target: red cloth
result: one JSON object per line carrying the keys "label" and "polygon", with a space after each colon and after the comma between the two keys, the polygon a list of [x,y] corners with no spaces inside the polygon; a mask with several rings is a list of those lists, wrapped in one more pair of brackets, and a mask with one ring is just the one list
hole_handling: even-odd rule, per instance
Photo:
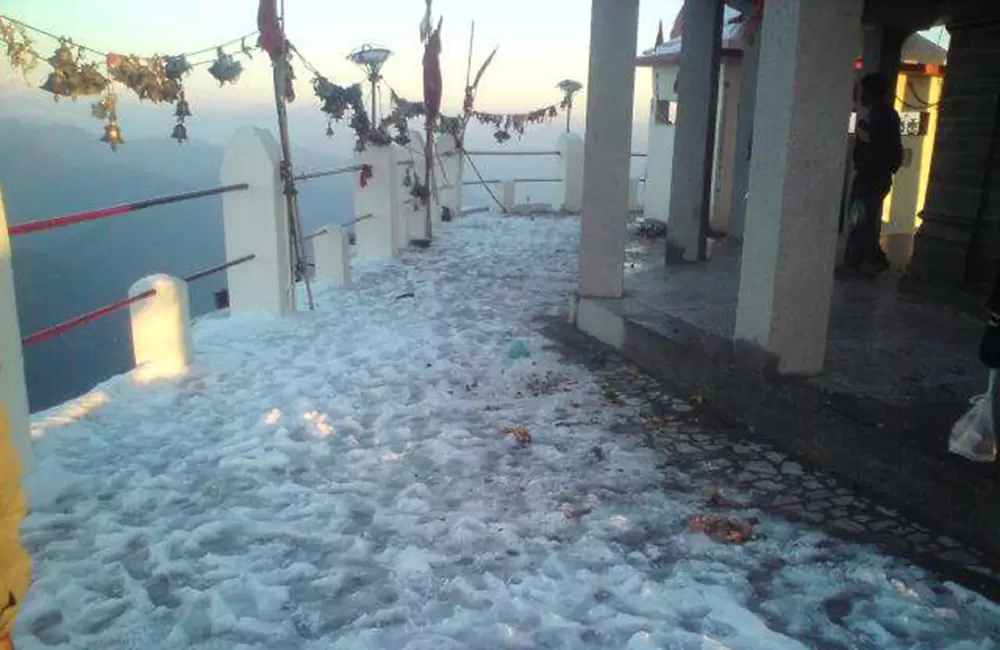
{"label": "red cloth", "polygon": [[441,25],[440,20],[438,26],[427,41],[423,57],[424,91],[424,99],[427,124],[432,126],[439,115],[441,103],[443,82],[440,63],[441,43],[440,37]]}
{"label": "red cloth", "polygon": [[282,52],[283,37],[278,17],[276,0],[260,0],[257,19],[259,32],[258,45],[269,54],[272,60],[280,59]]}

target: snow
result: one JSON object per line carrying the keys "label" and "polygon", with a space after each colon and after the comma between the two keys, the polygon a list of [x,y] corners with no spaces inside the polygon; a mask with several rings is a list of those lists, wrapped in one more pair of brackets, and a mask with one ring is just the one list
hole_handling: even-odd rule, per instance
{"label": "snow", "polygon": [[[575,285],[579,223],[575,218],[506,218],[484,213],[442,226],[431,249],[406,253],[397,263],[355,263],[356,289],[317,288],[319,311],[275,321],[261,316],[213,316],[196,323],[196,365],[185,379],[145,384],[124,376],[101,386],[67,412],[42,413],[35,426],[38,471],[28,480],[33,508],[23,531],[34,558],[35,582],[19,619],[19,648],[292,648],[311,649],[610,648],[756,649],[843,648],[988,650],[1000,639],[1000,609],[981,598],[870,548],[840,542],[814,530],[758,513],[763,538],[741,547],[724,546],[686,532],[686,522],[712,486],[684,479],[685,493],[663,488],[663,475],[679,473],[620,425],[639,405],[609,406],[594,375],[547,348],[532,322],[539,314],[562,312]],[[522,424],[534,439],[524,446],[500,430]],[[531,357],[512,361],[506,353],[515,340],[525,341]]]}

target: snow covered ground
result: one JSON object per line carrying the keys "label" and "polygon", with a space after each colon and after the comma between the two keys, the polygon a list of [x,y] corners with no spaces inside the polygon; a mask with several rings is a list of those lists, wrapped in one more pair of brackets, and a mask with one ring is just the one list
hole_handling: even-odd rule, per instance
{"label": "snow covered ground", "polygon": [[[331,648],[435,650],[466,648],[681,648],[685,649],[918,648],[929,650],[984,650],[1000,647],[1000,607],[903,562],[760,513],[759,541],[727,547],[685,530],[710,486],[682,493],[661,487],[669,465],[618,425],[638,404],[610,405],[592,375],[544,349],[530,319],[565,307],[576,276],[579,221],[573,218],[509,218],[481,215],[444,225],[431,250],[407,253],[400,262],[357,264],[355,290],[318,289],[319,311],[276,321],[258,317],[207,318],[196,324],[196,367],[184,380],[143,386],[127,376],[107,383],[67,412],[44,413],[37,421],[39,467],[28,484],[34,506],[23,532],[34,557],[36,579],[19,621],[19,648],[40,648]],[[523,447],[501,429],[523,425],[534,439]],[[531,357],[511,360],[507,352],[517,339],[526,342]]]}

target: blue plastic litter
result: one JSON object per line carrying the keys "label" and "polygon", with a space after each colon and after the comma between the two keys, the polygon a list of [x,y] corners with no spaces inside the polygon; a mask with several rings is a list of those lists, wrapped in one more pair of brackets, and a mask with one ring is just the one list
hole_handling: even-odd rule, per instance
{"label": "blue plastic litter", "polygon": [[518,359],[525,358],[530,356],[530,352],[527,345],[522,340],[515,340],[510,346],[508,352],[508,359]]}

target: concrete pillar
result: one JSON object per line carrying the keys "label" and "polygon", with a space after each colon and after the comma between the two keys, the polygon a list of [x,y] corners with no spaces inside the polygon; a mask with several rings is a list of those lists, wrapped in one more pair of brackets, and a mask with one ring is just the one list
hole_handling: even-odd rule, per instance
{"label": "concrete pillar", "polygon": [[754,129],[754,120],[760,47],[763,29],[761,24],[753,37],[744,41],[744,52],[741,65],[741,79],[739,95],[738,120],[736,138],[734,149],[734,165],[729,236],[743,238],[745,231],[746,205],[749,188],[750,166]]}
{"label": "concrete pillar", "polygon": [[739,115],[739,103],[741,84],[741,64],[737,61],[728,61],[722,65],[719,87],[720,96],[716,134],[716,145],[710,225],[713,229],[729,233],[732,223],[734,173]]}
{"label": "concrete pillar", "polygon": [[580,294],[586,298],[621,298],[623,289],[624,247],[627,221],[635,68],[638,21],[638,0],[592,0],[587,108],[580,255]]}
{"label": "concrete pillar", "polygon": [[[22,471],[26,473],[33,469],[34,463],[30,434],[29,408],[13,273],[11,247],[2,189],[0,189],[0,418],[5,413],[14,448],[20,457]],[[0,467],[0,472],[10,468]]]}
{"label": "concrete pillar", "polygon": [[724,0],[684,0],[684,31],[678,76],[678,109],[667,234],[667,261],[694,261],[704,258],[711,205],[711,189],[714,151]]}
{"label": "concrete pillar", "polygon": [[464,157],[457,145],[455,137],[450,134],[441,134],[436,138],[437,156],[437,170],[438,200],[441,206],[449,209],[454,219],[461,215],[462,205],[462,198]]}
{"label": "concrete pillar", "polygon": [[130,305],[131,331],[137,379],[144,380],[180,376],[187,372],[192,360],[192,342],[190,328],[189,298],[187,285],[184,281],[167,275],[157,274],[137,281],[129,290],[129,298],[150,291],[155,291],[154,295]]}
{"label": "concrete pillar", "polygon": [[[401,159],[409,164],[398,166],[398,185],[399,191],[396,208],[400,223],[405,224],[408,240],[429,240],[432,234],[427,228],[425,208],[411,195],[412,183],[419,182],[424,184],[425,168],[425,143],[423,134],[412,129],[409,133],[410,141],[401,155]],[[410,188],[404,185],[407,169],[409,170],[411,184]]]}
{"label": "concrete pillar", "polygon": [[505,211],[510,212],[514,210],[516,206],[516,185],[515,181],[509,180],[503,182],[501,185],[501,202]]}
{"label": "concrete pillar", "polygon": [[250,189],[223,194],[223,216],[226,258],[232,260],[250,254],[256,255],[254,261],[227,269],[230,309],[234,311],[263,311],[279,317],[295,309],[293,276],[291,269],[287,211],[280,174],[280,148],[273,136],[266,130],[251,127],[238,130],[233,137],[224,156],[221,172],[222,185],[248,183]]}
{"label": "concrete pillar", "polygon": [[393,146],[370,146],[364,151],[357,155],[355,163],[359,165],[370,165],[373,175],[368,179],[365,188],[358,183],[355,187],[355,214],[359,216],[371,214],[372,216],[355,224],[356,241],[359,254],[370,259],[390,259],[396,256],[398,219],[396,212],[398,208],[398,196],[399,174],[397,149]]}
{"label": "concrete pillar", "polygon": [[573,133],[561,133],[557,143],[557,149],[560,153],[562,168],[563,191],[562,210],[566,212],[577,213],[582,212],[585,150],[584,139]]}
{"label": "concrete pillar", "polygon": [[907,30],[883,23],[865,24],[862,48],[862,74],[878,72],[885,76],[890,89],[894,89],[899,72],[902,54],[902,47],[909,34]]}
{"label": "concrete pillar", "polygon": [[769,145],[754,147],[750,175],[750,192],[743,249],[735,338],[767,350],[777,357],[777,370],[783,373],[808,374],[822,370],[832,290],[839,206],[847,133],[845,126],[850,115],[853,72],[863,0],[771,0],[765,7],[755,121],[755,141]]}
{"label": "concrete pillar", "polygon": [[349,248],[349,243],[347,233],[337,226],[329,225],[313,239],[316,276],[318,279],[331,281],[335,286],[343,288],[350,288],[351,284]]}
{"label": "concrete pillar", "polygon": [[630,178],[629,183],[629,212],[638,212],[642,210],[640,179],[636,178]]}

